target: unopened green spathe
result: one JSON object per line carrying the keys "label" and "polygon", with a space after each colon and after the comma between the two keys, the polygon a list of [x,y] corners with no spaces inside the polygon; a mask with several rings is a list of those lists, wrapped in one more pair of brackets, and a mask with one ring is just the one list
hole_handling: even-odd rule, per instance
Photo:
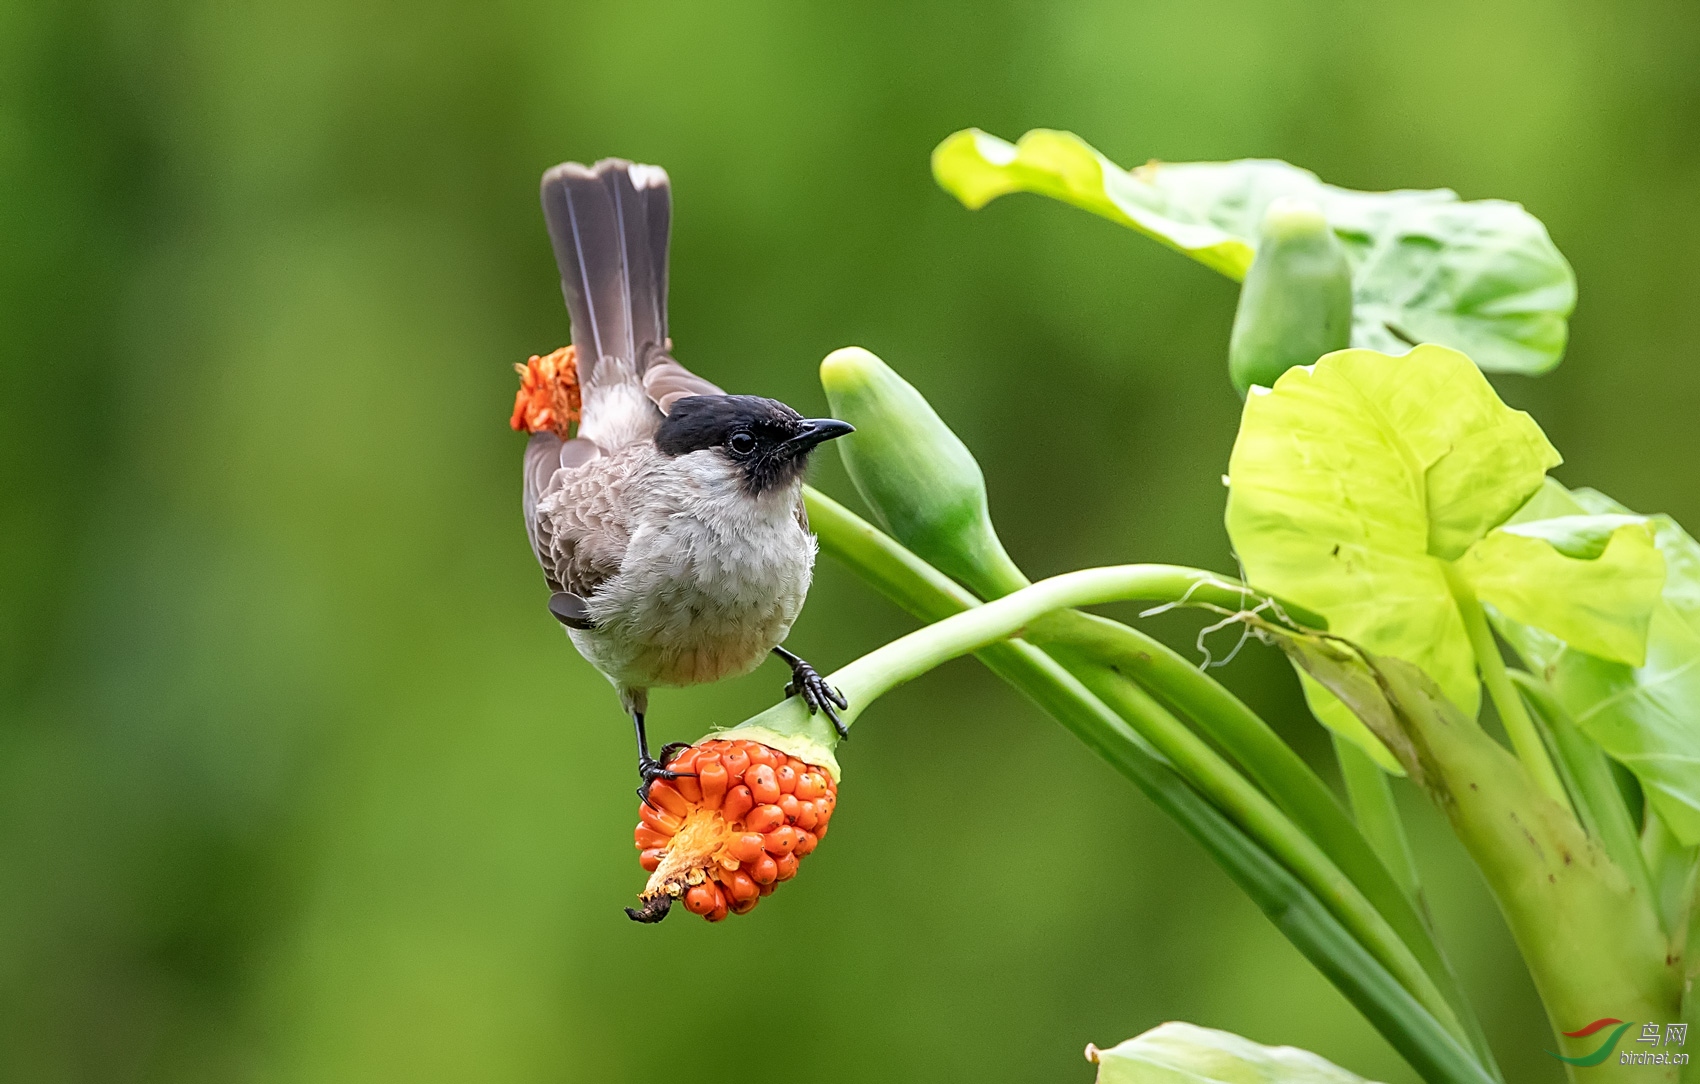
{"label": "unopened green spathe", "polygon": [[1351,270],[1345,252],[1318,206],[1310,201],[1284,198],[1272,202],[1263,220],[1256,255],[1242,286],[1229,346],[1229,371],[1232,382],[1243,399],[1251,385],[1269,387],[1290,367],[1312,363],[1325,354],[1350,346],[1353,309]]}
{"label": "unopened green spathe", "polygon": [[976,459],[916,389],[870,351],[849,346],[829,354],[821,363],[821,379],[834,415],[856,426],[855,433],[837,442],[852,481],[882,527],[919,556],[985,597],[996,597],[1024,587],[1027,582],[998,540],[990,519],[984,478]]}

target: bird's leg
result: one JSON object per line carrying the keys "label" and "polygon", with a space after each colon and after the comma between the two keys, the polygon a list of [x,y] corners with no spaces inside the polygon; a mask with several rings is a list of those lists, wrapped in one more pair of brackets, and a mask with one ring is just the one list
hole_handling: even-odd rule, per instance
{"label": "bird's leg", "polygon": [[695,774],[675,772],[666,769],[667,750],[663,749],[663,761],[658,761],[651,757],[648,751],[644,717],[644,713],[635,711],[632,714],[634,721],[639,754],[638,769],[642,782],[636,793],[646,805],[650,804],[648,793],[653,782],[658,779],[676,779],[682,776]]}
{"label": "bird's leg", "polygon": [[841,740],[848,739],[848,729],[838,716],[837,709],[848,709],[848,702],[840,692],[829,685],[807,661],[778,645],[771,650],[792,668],[792,680],[785,688],[786,695],[800,695],[810,714],[823,709],[831,721]]}

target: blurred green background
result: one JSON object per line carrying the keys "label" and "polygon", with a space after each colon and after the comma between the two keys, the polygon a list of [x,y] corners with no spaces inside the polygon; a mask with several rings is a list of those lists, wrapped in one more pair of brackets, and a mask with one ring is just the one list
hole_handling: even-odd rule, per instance
{"label": "blurred green background", "polygon": [[[1439,186],[1525,202],[1577,267],[1582,295],[1566,364],[1542,381],[1496,380],[1569,457],[1559,476],[1698,527],[1700,266],[1700,10],[1669,2],[1162,3],[445,3],[11,0],[0,6],[0,1060],[5,1081],[1089,1081],[1082,1054],[1174,1017],[1312,1049],[1362,1074],[1403,1083],[1414,1075],[1181,833],[1058,727],[965,661],[878,704],[846,749],[843,812],[803,875],[751,916],[711,928],[689,916],[642,928],[620,914],[639,888],[630,736],[612,691],[563,641],[522,533],[512,364],[569,338],[535,188],[547,165],[614,154],[665,164],[675,183],[673,331],[682,360],[721,384],[824,411],[814,365],[832,347],[867,345],[918,384],[983,459],[1003,537],[1031,574],[1141,558],[1229,569],[1220,484],[1238,413],[1223,364],[1236,287],[1126,229],[1029,196],[968,213],[931,184],[928,151],[955,128],[1069,127],[1122,163],[1278,155],[1351,187]],[[1405,793],[1433,905],[1511,1080],[1559,1080],[1544,1020],[1494,906],[1439,820]],[[911,626],[843,570],[825,562],[791,646],[833,667]],[[692,737],[771,703],[785,678],[775,663],[731,684],[658,694],[652,724],[661,741]],[[1281,661],[1248,649],[1225,677],[1319,763],[1327,751]],[[817,484],[852,497],[837,459],[823,455]],[[1152,622],[1175,645],[1190,644],[1196,618]]]}

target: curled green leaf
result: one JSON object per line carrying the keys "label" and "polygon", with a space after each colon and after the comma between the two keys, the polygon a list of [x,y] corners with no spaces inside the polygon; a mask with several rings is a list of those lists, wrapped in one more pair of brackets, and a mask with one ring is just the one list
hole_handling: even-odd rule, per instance
{"label": "curled green leaf", "polygon": [[1151,179],[1122,170],[1072,133],[1040,129],[1031,131],[1013,145],[976,128],[954,133],[934,150],[932,161],[936,181],[972,211],[1005,194],[1028,191],[1058,199],[1135,229],[1236,280],[1243,279],[1253,260],[1255,227],[1264,209],[1235,232],[1171,200]]}
{"label": "curled green leaf", "polygon": [[1033,192],[1066,202],[1137,230],[1235,280],[1244,279],[1256,252],[1259,227],[1272,200],[1288,196],[1319,205],[1345,250],[1353,272],[1353,345],[1393,353],[1417,342],[1435,342],[1465,351],[1485,370],[1538,374],[1553,368],[1562,357],[1576,291],[1574,274],[1539,221],[1516,203],[1497,200],[1462,201],[1452,190],[1361,192],[1323,183],[1315,174],[1284,162],[1252,159],[1217,163],[1149,163],[1131,170],[1121,169],[1071,132],[1032,130],[1014,144],[973,128],[949,136],[932,154],[936,181],[972,210],[1010,192]]}

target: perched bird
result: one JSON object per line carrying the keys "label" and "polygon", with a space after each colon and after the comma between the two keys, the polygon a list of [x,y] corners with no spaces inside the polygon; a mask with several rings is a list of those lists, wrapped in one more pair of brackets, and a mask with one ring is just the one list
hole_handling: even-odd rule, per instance
{"label": "perched bird", "polygon": [[853,430],[841,420],[809,419],[775,399],[727,394],[674,361],[667,329],[668,244],[671,211],[669,177],[660,167],[607,158],[590,168],[567,162],[544,173],[540,195],[570,317],[573,344],[563,368],[575,366],[581,404],[577,435],[567,440],[562,418],[534,432],[525,450],[523,506],[528,535],[552,593],[548,606],[581,654],[613,683],[636,728],[641,798],[655,779],[678,777],[665,767],[672,746],[651,758],[644,728],[649,688],[688,685],[751,672],[771,651],[792,667],[787,693],[801,696],[811,712],[824,710],[843,734],[836,710],[848,704],[806,661],[781,646],[805,601],[817,548],[802,504],[801,485],[811,450]]}

